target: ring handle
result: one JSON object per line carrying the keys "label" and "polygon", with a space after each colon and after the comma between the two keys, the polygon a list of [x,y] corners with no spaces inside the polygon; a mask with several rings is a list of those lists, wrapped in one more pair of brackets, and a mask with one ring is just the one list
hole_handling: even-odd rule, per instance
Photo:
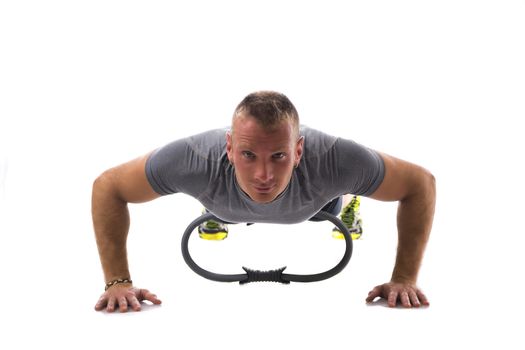
{"label": "ring handle", "polygon": [[220,274],[208,271],[197,265],[190,255],[188,247],[189,238],[197,226],[206,221],[211,220],[222,221],[211,213],[205,213],[200,216],[189,224],[183,235],[181,243],[182,254],[184,259],[187,264],[194,272],[207,279],[220,282],[238,282],[242,284],[253,282],[277,282],[287,284],[291,282],[315,282],[324,280],[334,276],[343,270],[346,266],[351,258],[353,247],[352,239],[347,228],[341,220],[332,214],[324,211],[320,211],[313,217],[322,221],[326,220],[331,222],[340,229],[343,234],[346,245],[346,249],[342,259],[338,264],[331,269],[321,273],[301,275],[295,274],[283,274],[285,267],[276,270],[266,271],[254,270],[243,267],[246,273],[242,274]]}

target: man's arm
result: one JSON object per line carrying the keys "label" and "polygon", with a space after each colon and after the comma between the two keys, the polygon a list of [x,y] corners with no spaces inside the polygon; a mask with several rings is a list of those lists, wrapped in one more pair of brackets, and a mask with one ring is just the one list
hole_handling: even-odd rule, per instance
{"label": "man's arm", "polygon": [[[130,221],[127,204],[144,202],[152,200],[160,196],[151,187],[145,175],[145,163],[148,156],[144,156],[106,171],[94,181],[92,196],[92,215],[96,240],[106,283],[117,279],[130,278],[127,256],[126,244]],[[112,285],[102,296],[95,307],[96,310],[101,310],[106,307],[108,311],[114,311],[117,304],[121,311],[126,311],[129,304],[136,311],[140,310],[140,301],[145,299],[155,303],[161,303],[156,297],[147,290],[134,288],[128,283]]]}
{"label": "man's arm", "polygon": [[396,261],[390,282],[376,287],[368,295],[367,302],[371,302],[377,297],[382,297],[388,300],[388,305],[394,307],[399,299],[402,305],[406,307],[428,305],[428,300],[416,285],[418,273],[423,257],[424,252],[431,230],[435,207],[436,193],[435,180],[433,175],[425,169],[421,167],[385,154],[381,154],[385,164],[385,177],[379,188],[372,194],[371,198],[384,201],[399,201],[397,217],[398,245]]}

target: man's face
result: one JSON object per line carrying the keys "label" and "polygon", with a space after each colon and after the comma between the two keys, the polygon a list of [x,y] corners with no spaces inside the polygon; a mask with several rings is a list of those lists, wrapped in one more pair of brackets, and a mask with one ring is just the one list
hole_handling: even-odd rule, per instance
{"label": "man's face", "polygon": [[242,116],[234,119],[233,134],[227,133],[227,154],[230,161],[234,166],[237,181],[243,191],[255,202],[266,203],[273,201],[279,194],[285,190],[290,180],[294,167],[299,164],[303,148],[303,138],[298,139],[293,130],[292,122],[286,121],[274,130],[268,131],[262,128],[252,116]]}

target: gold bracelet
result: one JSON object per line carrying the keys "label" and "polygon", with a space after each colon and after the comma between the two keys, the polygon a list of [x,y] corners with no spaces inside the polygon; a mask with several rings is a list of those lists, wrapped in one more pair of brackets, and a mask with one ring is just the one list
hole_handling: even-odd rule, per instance
{"label": "gold bracelet", "polygon": [[124,278],[122,279],[116,279],[111,281],[107,283],[106,283],[105,287],[105,291],[106,291],[111,287],[114,285],[118,284],[127,283],[132,283],[132,280],[128,278]]}

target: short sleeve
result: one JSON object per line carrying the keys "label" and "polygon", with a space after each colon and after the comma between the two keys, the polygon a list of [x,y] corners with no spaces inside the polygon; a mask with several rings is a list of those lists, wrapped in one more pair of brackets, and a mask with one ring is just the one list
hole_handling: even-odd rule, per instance
{"label": "short sleeve", "polygon": [[177,193],[184,193],[197,198],[216,182],[221,173],[222,166],[227,163],[225,147],[225,129],[216,129],[174,141],[158,149],[151,154],[146,162],[146,176],[153,189],[158,193],[162,195]]}
{"label": "short sleeve", "polygon": [[385,167],[384,162],[381,156],[378,152],[353,141],[340,138],[339,137],[334,146],[336,162],[335,181],[348,192],[356,195],[369,196],[374,193],[383,181],[385,173]]}
{"label": "short sleeve", "polygon": [[145,166],[146,176],[153,189],[160,195],[166,195],[181,192],[177,185],[176,172],[177,168],[182,168],[183,164],[184,154],[187,153],[187,144],[182,140],[177,140],[152,152],[152,153],[147,160]]}

